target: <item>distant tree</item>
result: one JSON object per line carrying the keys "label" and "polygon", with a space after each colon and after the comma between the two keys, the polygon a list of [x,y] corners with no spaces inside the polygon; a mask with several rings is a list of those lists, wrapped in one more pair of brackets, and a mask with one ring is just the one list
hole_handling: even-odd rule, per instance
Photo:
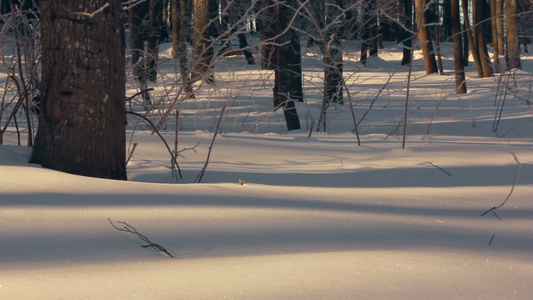
{"label": "distant tree", "polygon": [[125,147],[125,54],[121,0],[68,0],[42,0],[40,4],[42,29],[42,101],[38,128],[30,161],[46,167],[74,174],[104,178],[119,179],[126,179]]}

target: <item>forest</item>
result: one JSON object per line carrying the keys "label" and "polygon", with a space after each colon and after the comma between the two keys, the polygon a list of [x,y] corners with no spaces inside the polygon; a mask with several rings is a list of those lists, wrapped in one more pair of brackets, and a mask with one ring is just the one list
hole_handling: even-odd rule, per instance
{"label": "forest", "polygon": [[0,0],[0,34],[0,299],[523,299],[529,299],[533,291],[533,154],[533,110],[533,57],[530,53],[532,1],[526,0],[128,0]]}

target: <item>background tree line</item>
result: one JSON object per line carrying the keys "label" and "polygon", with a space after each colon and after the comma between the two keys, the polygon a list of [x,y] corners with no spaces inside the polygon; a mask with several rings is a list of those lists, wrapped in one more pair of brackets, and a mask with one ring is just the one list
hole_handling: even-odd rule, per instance
{"label": "background tree line", "polygon": [[[328,107],[333,103],[352,103],[343,75],[343,54],[347,42],[360,41],[360,61],[363,66],[368,63],[368,57],[378,56],[385,40],[403,44],[404,53],[401,64],[410,65],[414,47],[421,47],[427,74],[443,72],[439,44],[453,40],[457,93],[465,93],[464,69],[471,54],[479,77],[492,76],[496,72],[520,68],[520,48],[526,51],[531,34],[531,2],[527,0],[326,0],[322,1],[300,0],[120,0],[108,1],[2,0],[1,5],[3,32],[15,31],[18,40],[37,41],[30,47],[42,47],[40,58],[19,52],[27,60],[39,61],[40,75],[34,69],[12,73],[18,79],[20,107],[28,111],[32,100],[38,99],[39,123],[32,160],[51,167],[82,160],[81,166],[65,168],[70,172],[91,174],[95,161],[102,161],[103,152],[116,154],[103,160],[115,165],[93,176],[125,179],[125,171],[123,147],[124,115],[124,73],[126,54],[122,27],[127,29],[132,70],[146,105],[151,104],[147,85],[158,80],[158,56],[161,43],[172,42],[172,54],[180,67],[179,96],[170,104],[160,123],[164,121],[179,102],[194,96],[195,90],[205,84],[216,84],[214,63],[226,55],[243,54],[248,64],[256,64],[253,52],[258,48],[259,68],[274,71],[273,107],[284,111],[288,130],[300,129],[300,123],[294,102],[305,101],[302,87],[301,48],[315,45],[320,49],[324,67],[323,108],[317,128],[325,130]],[[116,141],[118,147],[95,141],[94,137]],[[80,91],[70,88],[83,83],[87,86],[81,90],[85,97],[79,97]],[[112,113],[103,113],[102,103],[113,105],[108,108]],[[84,135],[79,133],[88,123],[92,129]],[[57,153],[78,153],[76,157],[62,157]],[[67,82],[70,74],[76,74],[77,82]],[[73,51],[73,45],[85,45],[79,50]],[[108,45],[91,42],[95,40],[104,41]],[[87,144],[104,146],[95,149]],[[112,137],[102,133],[113,131]],[[31,134],[27,144],[33,145]],[[95,124],[95,119],[102,120],[102,124]],[[67,128],[76,128],[76,135]]]}

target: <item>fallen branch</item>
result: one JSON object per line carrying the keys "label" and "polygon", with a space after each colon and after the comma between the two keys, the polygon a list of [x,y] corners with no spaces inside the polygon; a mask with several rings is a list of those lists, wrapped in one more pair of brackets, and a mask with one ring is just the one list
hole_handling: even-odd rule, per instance
{"label": "fallen branch", "polygon": [[158,244],[154,243],[153,243],[144,235],[140,233],[132,226],[123,221],[119,221],[117,222],[124,225],[123,229],[118,227],[112,222],[110,218],[108,218],[108,219],[110,223],[115,229],[120,231],[127,232],[137,235],[143,242],[147,243],[147,245],[142,245],[143,248],[151,247],[154,249],[159,252],[163,252],[169,256],[170,257],[174,257],[173,255],[162,246]]}
{"label": "fallen branch", "polygon": [[501,207],[506,204],[512,194],[516,184],[518,182],[521,169],[521,164],[517,157],[515,153],[511,152],[516,163],[517,163],[518,167],[514,182],[513,183],[510,191],[508,195],[504,201],[499,205],[493,207],[482,214],[480,215],[483,216],[487,214],[487,213],[492,212],[498,219],[503,220],[496,214],[495,210],[499,209]]}

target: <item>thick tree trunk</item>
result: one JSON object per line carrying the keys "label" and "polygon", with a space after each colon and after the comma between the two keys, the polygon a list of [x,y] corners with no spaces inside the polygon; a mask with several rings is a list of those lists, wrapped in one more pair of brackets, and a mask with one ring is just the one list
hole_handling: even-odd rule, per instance
{"label": "thick tree trunk", "polygon": [[[126,179],[125,134],[125,71],[124,34],[121,4],[121,0],[95,0],[91,1],[75,0],[66,1],[58,0],[43,0],[41,4],[42,46],[42,104],[35,144],[30,161],[45,167],[80,175],[116,179]],[[75,12],[87,12],[93,15],[80,14]]]}
{"label": "thick tree trunk", "polygon": [[465,75],[463,63],[463,52],[462,39],[460,34],[461,32],[461,26],[459,8],[459,0],[451,0],[450,7],[451,5],[451,23],[453,35],[454,54],[455,64],[455,72],[456,94],[463,94],[467,92],[465,80]]}
{"label": "thick tree trunk", "polygon": [[507,50],[506,54],[507,60],[507,70],[515,69],[516,68],[521,69],[520,50],[520,46],[519,42],[518,33],[517,0],[505,0],[506,27],[507,45]]}
{"label": "thick tree trunk", "polygon": [[417,22],[418,37],[419,39],[421,49],[424,56],[424,61],[427,74],[435,73],[439,71],[438,70],[434,52],[430,37],[429,28],[426,26],[427,22],[426,8],[424,0],[415,0],[415,6]]}

